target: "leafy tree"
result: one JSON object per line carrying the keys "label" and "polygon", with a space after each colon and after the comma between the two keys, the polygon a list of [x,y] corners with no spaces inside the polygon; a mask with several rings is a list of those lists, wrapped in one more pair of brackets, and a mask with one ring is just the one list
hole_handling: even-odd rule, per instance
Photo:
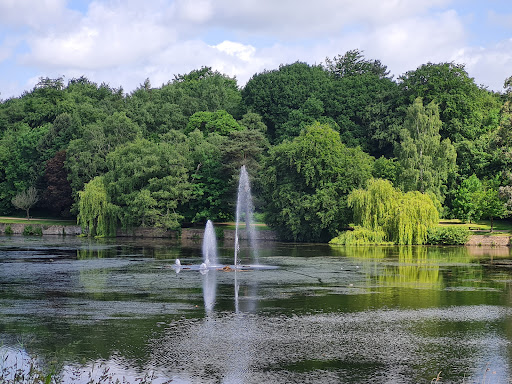
{"label": "leafy tree", "polygon": [[98,176],[93,179],[84,186],[84,190],[78,193],[79,198],[77,222],[90,236],[105,237],[115,236],[117,220],[117,208],[111,202],[102,176]]}
{"label": "leafy tree", "polygon": [[454,202],[454,213],[456,217],[465,220],[491,219],[491,233],[493,230],[494,218],[500,218],[506,215],[507,211],[503,192],[500,193],[500,182],[498,176],[493,178],[487,179],[482,182],[474,175],[463,181],[457,192],[456,198]]}
{"label": "leafy tree", "polygon": [[400,172],[399,163],[397,163],[396,159],[389,159],[383,156],[379,157],[381,158],[376,159],[373,165],[372,176],[377,179],[385,179],[390,181],[395,186],[398,182],[398,177]]}
{"label": "leafy tree", "polygon": [[267,134],[271,142],[278,142],[285,136],[282,131],[282,127],[290,118],[290,113],[303,107],[307,100],[325,89],[330,81],[328,74],[321,66],[311,66],[305,63],[297,62],[289,65],[282,65],[276,70],[266,71],[254,75],[245,86],[242,91],[243,102],[248,109],[261,115],[268,129]]}
{"label": "leafy tree", "polygon": [[227,181],[231,175],[225,173],[222,164],[222,148],[228,140],[228,136],[222,136],[216,133],[205,135],[202,131],[196,130],[186,135],[179,132],[169,132],[163,140],[185,157],[192,190],[190,201],[181,207],[180,211],[186,222],[205,222],[209,220],[224,220],[232,218],[231,206],[227,203],[228,187]]}
{"label": "leafy tree", "polygon": [[186,166],[186,160],[177,150],[166,143],[154,143],[144,139],[137,139],[133,142],[120,146],[107,156],[108,171],[105,175],[106,188],[113,204],[117,205],[121,224],[125,227],[134,227],[145,225],[170,229],[178,229],[183,216],[179,212],[179,207],[190,199],[191,189]]}
{"label": "leafy tree", "polygon": [[378,233],[383,232],[387,240],[399,244],[422,244],[426,242],[429,229],[436,227],[440,218],[433,201],[427,194],[423,194],[416,191],[404,193],[393,187],[390,181],[381,179],[370,179],[366,190],[358,189],[352,191],[348,198],[348,205],[353,208],[355,224]]}
{"label": "leafy tree", "polygon": [[437,64],[429,63],[421,66],[415,70],[409,71],[399,78],[399,85],[403,92],[404,99],[401,104],[406,105],[414,101],[417,97],[421,97],[425,103],[435,102],[439,107],[440,119],[444,123],[440,133],[443,138],[450,138],[453,142],[458,142],[464,139],[474,140],[483,134],[494,129],[498,126],[500,105],[499,99],[495,95],[483,88],[479,88],[466,72],[464,65],[451,63],[441,63]]}
{"label": "leafy tree", "polygon": [[17,126],[6,131],[0,139],[0,212],[8,213],[12,210],[11,199],[19,192],[27,189],[31,186],[35,184],[42,175],[44,171],[44,165],[48,158],[46,152],[42,150],[41,142],[48,132],[48,126],[44,126],[36,128],[31,128],[26,124],[22,123]]}
{"label": "leafy tree", "polygon": [[455,217],[460,219],[463,221],[471,221],[480,216],[478,202],[476,198],[482,189],[482,183],[474,173],[471,177],[464,179],[457,190],[453,204],[453,208],[452,212]]}
{"label": "leafy tree", "polygon": [[13,197],[11,201],[14,206],[19,209],[25,210],[27,220],[30,219],[29,210],[36,204],[39,199],[37,191],[34,187],[29,187],[28,189],[17,194]]}
{"label": "leafy tree", "polygon": [[241,114],[241,95],[235,78],[232,78],[217,71],[213,71],[211,67],[203,67],[186,74],[182,74],[176,75],[172,83],[167,84],[175,89],[181,97],[180,105],[184,108],[184,116],[190,116],[197,111],[207,111],[212,112],[220,110],[224,110],[235,118],[239,118]]}
{"label": "leafy tree", "polygon": [[417,98],[413,104],[408,108],[406,119],[401,133],[402,141],[396,149],[398,160],[401,166],[400,184],[404,191],[412,191],[429,192],[434,194],[439,201],[443,203],[448,179],[454,175],[456,170],[456,152],[449,139],[442,140],[439,132],[442,124],[439,118],[438,109],[435,103],[429,103],[425,108],[421,98]]}
{"label": "leafy tree", "polygon": [[238,123],[230,114],[223,110],[212,112],[197,112],[191,116],[187,124],[186,133],[192,132],[193,130],[198,129],[208,134],[214,132],[215,132],[221,135],[227,135],[234,131],[240,131],[242,129]]}
{"label": "leafy tree", "polygon": [[72,192],[71,186],[67,178],[68,177],[68,173],[64,165],[66,157],[66,151],[63,150],[56,153],[54,157],[46,162],[44,177],[46,188],[43,192],[41,201],[41,205],[48,209],[52,213],[56,215],[67,216],[70,214],[70,210],[73,203]]}
{"label": "leafy tree", "polygon": [[490,219],[491,225],[491,233],[494,229],[494,219],[503,217],[506,213],[506,206],[499,193],[499,179],[496,177],[492,179],[488,179],[484,181],[480,190],[476,192],[475,200],[477,202],[479,217],[486,219]]}
{"label": "leafy tree", "polygon": [[325,116],[334,120],[338,124],[343,143],[352,146],[359,145],[366,151],[376,156],[385,155],[389,157],[392,153],[392,147],[399,137],[399,127],[402,122],[402,117],[396,110],[396,104],[399,94],[397,84],[387,77],[380,78],[372,73],[365,73],[360,75],[341,77],[335,81],[331,81],[320,96],[325,110]]}
{"label": "leafy tree", "polygon": [[124,112],[117,112],[107,117],[104,122],[91,124],[82,128],[81,132],[81,137],[70,142],[67,151],[66,167],[69,173],[69,178],[74,194],[83,189],[84,184],[91,180],[95,177],[103,174],[107,171],[106,160],[108,153],[114,151],[118,146],[132,141],[140,136],[140,128],[128,118]]}
{"label": "leafy tree", "polygon": [[373,75],[379,78],[384,78],[389,77],[389,71],[386,66],[381,63],[380,60],[368,60],[364,59],[363,52],[357,49],[347,51],[344,55],[338,55],[332,59],[326,58],[325,66],[332,76],[339,79],[340,78],[369,74]]}
{"label": "leafy tree", "polygon": [[304,241],[325,241],[330,239],[345,225],[349,222],[349,214],[346,204],[346,197],[352,189],[363,185],[370,176],[373,159],[358,148],[347,148],[341,141],[339,135],[328,126],[316,123],[306,129],[292,141],[286,141],[270,149],[269,158],[264,162],[262,179],[264,196],[267,204],[265,212],[267,223],[278,231],[279,235],[285,240]]}
{"label": "leafy tree", "polygon": [[280,142],[286,139],[290,139],[299,135],[302,130],[308,126],[316,122],[329,125],[335,130],[339,131],[339,128],[334,119],[324,116],[323,117],[324,111],[323,102],[314,96],[310,96],[306,101],[299,109],[293,110],[290,112],[288,121],[284,123],[279,131],[276,141]]}

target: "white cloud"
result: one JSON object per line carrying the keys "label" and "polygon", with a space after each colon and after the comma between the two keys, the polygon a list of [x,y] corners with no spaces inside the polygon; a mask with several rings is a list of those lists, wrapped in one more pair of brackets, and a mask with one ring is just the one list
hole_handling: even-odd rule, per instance
{"label": "white cloud", "polygon": [[417,0],[413,1],[397,0],[384,1],[380,0],[318,0],[314,1],[306,0],[216,0],[214,4],[212,24],[237,29],[245,33],[275,35],[285,38],[310,37],[340,31],[344,28],[356,24],[365,24],[378,25],[395,22],[405,17],[421,14],[432,8],[448,4],[451,0]]}
{"label": "white cloud", "polygon": [[374,57],[380,59],[383,63],[388,65],[392,72],[397,76],[409,70],[414,70],[420,65],[429,62],[440,62],[453,60],[453,53],[457,48],[465,45],[466,39],[466,33],[463,25],[457,14],[452,10],[432,17],[414,17],[376,29],[365,43],[368,47],[368,52],[372,53]]}
{"label": "white cloud", "polygon": [[240,43],[229,41],[226,40],[219,44],[212,47],[231,56],[236,57],[244,61],[248,61],[254,58],[256,50],[253,46],[249,45],[245,45]]}
{"label": "white cloud", "polygon": [[63,33],[34,34],[26,41],[32,51],[23,57],[23,62],[50,67],[96,69],[129,64],[154,53],[176,40],[176,34],[173,29],[158,23],[157,14],[151,12],[147,9],[127,8],[113,8],[111,4],[106,5],[96,2],[90,5],[88,14],[72,29]]}
{"label": "white cloud", "polygon": [[503,90],[503,85],[505,80],[512,75],[512,38],[498,43],[490,47],[481,47],[461,49],[455,56],[455,62],[466,63],[466,69],[471,76],[475,78],[476,83],[487,86],[491,89],[496,91]]}
{"label": "white cloud", "polygon": [[[12,58],[17,46],[24,38],[26,52],[18,58],[19,65],[38,69],[40,76],[64,76],[68,78],[84,75],[96,82],[109,82],[112,86],[131,91],[149,77],[155,87],[172,79],[174,74],[185,73],[205,65],[237,78],[241,86],[253,75],[266,69],[276,69],[281,64],[303,61],[313,64],[355,48],[363,50],[367,58],[380,60],[397,76],[428,62],[454,61],[466,63],[468,71],[479,82],[500,90],[507,70],[512,67],[508,52],[512,52],[512,43],[505,41],[493,47],[479,48],[468,46],[468,25],[465,16],[449,8],[454,0],[358,0],[293,0],[154,0],[142,2],[137,0],[92,0],[84,15],[66,9],[67,0],[0,0],[0,26],[25,28],[17,36],[5,39],[0,48],[0,60]],[[498,15],[490,13],[482,16],[497,20]]]}
{"label": "white cloud", "polygon": [[0,25],[18,28],[29,27],[37,29],[42,27],[47,26],[71,17],[74,13],[66,9],[67,0],[2,0],[0,3]]}

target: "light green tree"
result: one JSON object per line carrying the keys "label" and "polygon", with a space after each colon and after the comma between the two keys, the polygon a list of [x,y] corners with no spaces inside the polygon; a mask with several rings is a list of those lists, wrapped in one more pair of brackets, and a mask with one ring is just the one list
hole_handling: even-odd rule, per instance
{"label": "light green tree", "polygon": [[425,108],[421,98],[417,98],[408,109],[407,114],[401,134],[402,142],[397,145],[396,152],[398,160],[401,166],[400,185],[405,192],[410,191],[431,192],[442,204],[446,191],[446,185],[449,178],[454,176],[456,171],[456,151],[449,139],[442,140],[439,132],[441,125],[437,104],[431,102]]}
{"label": "light green tree", "polygon": [[464,179],[457,190],[453,204],[453,215],[460,220],[470,222],[480,216],[478,204],[476,197],[482,188],[482,183],[474,173],[471,177]]}
{"label": "light green tree", "polygon": [[479,218],[488,219],[490,220],[491,228],[492,233],[494,230],[494,218],[502,218],[506,213],[506,205],[501,196],[499,190],[499,179],[497,177],[483,181],[481,190],[476,191],[474,197],[477,206]]}
{"label": "light green tree", "polygon": [[79,210],[77,218],[77,222],[90,236],[105,237],[115,236],[117,220],[117,208],[110,201],[105,185],[103,176],[97,176],[85,185],[83,191],[78,192],[79,198],[78,206]]}
{"label": "light green tree", "polygon": [[439,215],[434,203],[429,195],[415,191],[404,193],[394,188],[389,180],[377,179],[370,179],[366,189],[354,189],[348,196],[348,204],[353,210],[355,224],[361,227],[378,233],[383,232],[386,240],[399,244],[422,244],[426,242],[428,230],[438,225]]}

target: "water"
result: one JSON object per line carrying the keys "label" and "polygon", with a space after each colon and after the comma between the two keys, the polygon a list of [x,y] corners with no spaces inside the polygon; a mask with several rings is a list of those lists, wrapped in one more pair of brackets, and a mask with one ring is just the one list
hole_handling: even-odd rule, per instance
{"label": "water", "polygon": [[249,243],[249,248],[250,252],[248,252],[246,263],[253,263],[257,265],[259,264],[258,255],[258,245],[256,239],[253,216],[254,209],[249,178],[245,165],[242,165],[240,172],[237,197],[236,212],[235,247],[234,254],[234,263],[235,267],[239,266],[241,260],[239,234],[241,227],[241,223],[245,223],[245,229]]}
{"label": "water", "polygon": [[[7,366],[29,367],[34,359],[43,368],[52,366],[67,382],[87,383],[89,374],[98,378],[106,367],[114,377],[131,381],[153,374],[155,384],[170,380],[174,383],[428,383],[441,371],[442,383],[508,383],[511,375],[512,329],[512,273],[509,249],[409,247],[332,248],[327,245],[306,245],[260,242],[260,262],[280,268],[227,272],[210,269],[203,275],[199,269],[174,272],[174,260],[180,258],[183,266],[201,264],[202,246],[200,241],[185,244],[153,239],[95,241],[77,238],[37,237],[0,237],[0,371]],[[218,262],[224,265],[232,262],[233,248],[218,241]],[[247,241],[239,243],[243,253],[251,248]]]}

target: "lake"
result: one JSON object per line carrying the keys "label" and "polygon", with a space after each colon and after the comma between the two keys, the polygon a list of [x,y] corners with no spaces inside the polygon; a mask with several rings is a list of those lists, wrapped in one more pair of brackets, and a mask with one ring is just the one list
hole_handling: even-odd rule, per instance
{"label": "lake", "polygon": [[[269,268],[241,271],[210,270],[202,273],[196,267],[202,262],[200,241],[185,242],[153,239],[121,239],[99,240],[71,237],[4,237],[0,238],[0,367],[6,379],[13,368],[27,371],[32,363],[65,382],[86,383],[90,380],[124,380],[128,382],[187,383],[429,383],[440,373],[442,383],[508,383],[511,377],[512,335],[512,263],[510,248],[454,247],[384,247],[336,248],[323,244],[260,243],[259,262]],[[219,259],[222,264],[233,264],[233,245],[219,242]],[[250,263],[250,250],[243,247],[240,253],[243,263]],[[182,268],[179,272],[173,267],[176,257],[181,260]]]}

